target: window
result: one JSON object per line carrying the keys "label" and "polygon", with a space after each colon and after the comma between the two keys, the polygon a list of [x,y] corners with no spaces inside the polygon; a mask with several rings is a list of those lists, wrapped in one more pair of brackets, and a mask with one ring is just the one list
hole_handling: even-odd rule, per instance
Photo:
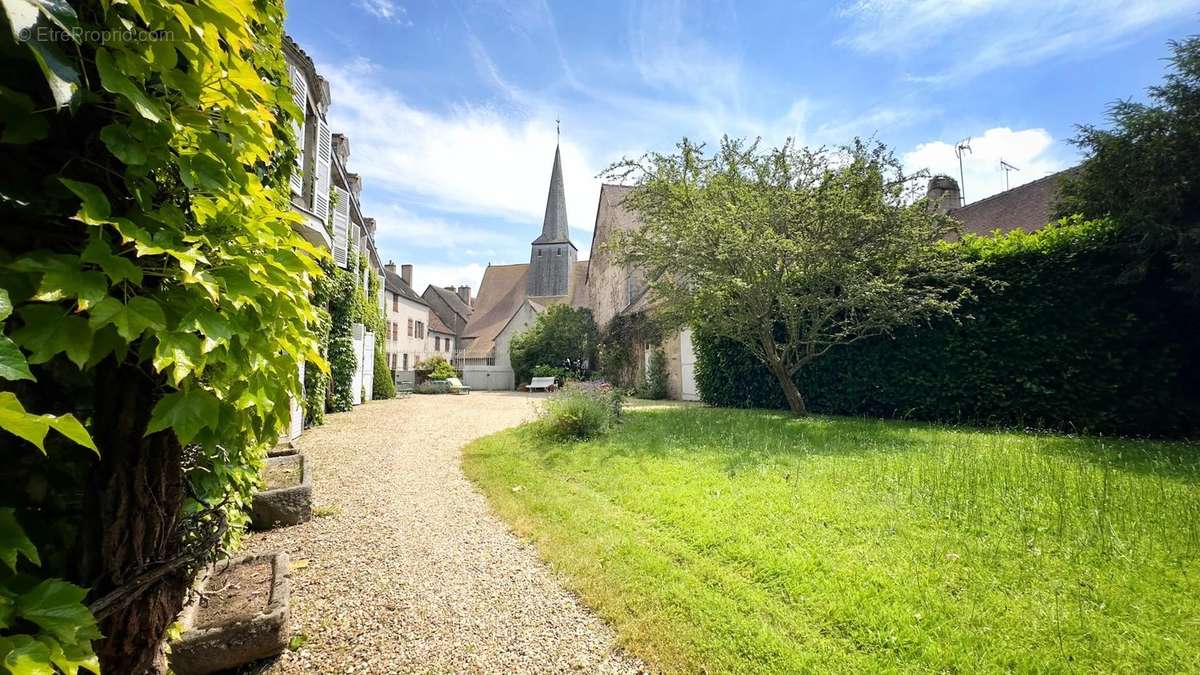
{"label": "window", "polygon": [[407,321],[407,331],[408,337],[414,337],[414,321],[411,317]]}
{"label": "window", "polygon": [[434,345],[435,351],[440,351],[441,349],[441,344],[440,340],[441,340],[440,336],[435,336],[434,341]]}
{"label": "window", "polygon": [[543,254],[543,252],[540,248],[537,253],[538,257],[541,257]]}
{"label": "window", "polygon": [[556,255],[557,255],[561,256],[562,252],[562,248],[558,248],[557,250],[556,248]]}
{"label": "window", "polygon": [[408,354],[403,354],[403,366],[402,370],[408,370]]}
{"label": "window", "polygon": [[393,311],[399,311],[399,294],[392,293],[392,307]]}
{"label": "window", "polygon": [[424,339],[425,336],[424,331],[424,323],[418,320],[415,325],[415,337],[418,339]]}

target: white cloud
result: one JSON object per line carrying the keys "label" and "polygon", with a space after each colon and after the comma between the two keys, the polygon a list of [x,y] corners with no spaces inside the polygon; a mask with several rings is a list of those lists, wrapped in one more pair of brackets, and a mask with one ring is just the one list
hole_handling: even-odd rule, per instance
{"label": "white cloud", "polygon": [[442,287],[449,286],[470,285],[473,294],[477,295],[485,267],[478,263],[471,263],[460,265],[426,264],[418,262],[414,265],[413,276],[413,288],[419,294],[423,292],[428,285],[432,285]]}
{"label": "white cloud", "polygon": [[840,42],[864,53],[904,59],[924,54],[935,55],[945,66],[910,76],[912,80],[936,83],[960,82],[996,69],[1034,64],[1050,58],[1070,58],[1117,46],[1124,38],[1152,25],[1198,12],[1195,0],[1061,0],[1053,3],[1042,0],[960,0],[956,3],[939,0],[858,0],[841,12],[852,24]]}
{"label": "white cloud", "polygon": [[402,6],[398,5],[392,0],[358,0],[356,5],[370,14],[386,21],[392,21],[407,26],[413,26],[412,22],[407,18],[407,10]]}
{"label": "white cloud", "polygon": [[[488,107],[462,107],[440,112],[419,109],[407,103],[401,95],[382,81],[372,69],[359,66],[350,68],[328,67],[322,69],[330,79],[334,104],[330,111],[331,127],[351,138],[352,168],[363,176],[369,189],[382,188],[412,204],[449,212],[500,218],[522,225],[532,241],[541,228],[556,139],[554,122],[550,115],[507,117]],[[592,163],[585,149],[564,137],[561,146],[570,226],[590,232],[599,192],[598,167]]]}
{"label": "white cloud", "polygon": [[[1005,190],[1005,177],[999,163],[1002,159],[1019,168],[1008,175],[1011,188],[1069,167],[1070,162],[1061,148],[1046,130],[1037,128],[1015,131],[1006,127],[990,128],[970,140],[971,152],[963,156],[964,194],[969,203]],[[926,169],[932,174],[946,174],[959,180],[959,165],[954,148],[959,139],[949,141],[937,140],[920,144],[902,156],[902,161],[907,171],[911,172]]]}
{"label": "white cloud", "polygon": [[393,202],[381,207],[377,203],[370,209],[377,221],[376,240],[383,251],[394,247],[406,250],[416,249],[428,251],[441,250],[451,254],[471,250],[474,254],[528,243],[503,232],[466,225],[442,218],[419,215]]}

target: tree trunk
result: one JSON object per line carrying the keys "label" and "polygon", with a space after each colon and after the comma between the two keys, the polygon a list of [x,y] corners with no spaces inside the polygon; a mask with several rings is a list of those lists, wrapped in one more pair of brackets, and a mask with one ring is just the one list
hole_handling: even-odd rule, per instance
{"label": "tree trunk", "polygon": [[178,529],[184,496],[182,450],[172,432],[144,435],[161,383],[159,378],[129,364],[115,364],[111,359],[97,369],[94,437],[102,457],[91,477],[85,503],[88,507],[84,541],[84,575],[92,586],[92,601],[115,592],[129,592],[109,608],[98,612],[99,628],[105,637],[94,645],[104,672],[137,675],[166,672],[165,656],[161,650],[165,632],[181,610],[190,582],[186,567],[180,567],[147,583],[147,577],[157,566],[178,556],[184,546]]}
{"label": "tree trunk", "polygon": [[807,415],[807,411],[802,396],[787,370],[780,360],[772,355],[773,345],[771,349],[767,350],[766,364],[779,383],[785,395],[790,410],[794,416],[799,417]]}

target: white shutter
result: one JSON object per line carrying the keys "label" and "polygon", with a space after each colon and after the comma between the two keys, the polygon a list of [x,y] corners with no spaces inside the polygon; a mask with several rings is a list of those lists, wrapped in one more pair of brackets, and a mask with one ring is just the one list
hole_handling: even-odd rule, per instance
{"label": "white shutter", "polygon": [[314,185],[313,212],[323,222],[327,221],[329,214],[329,191],[331,184],[331,134],[327,123],[322,119],[318,118],[317,123],[315,172]]}
{"label": "white shutter", "polygon": [[296,164],[290,177],[290,185],[292,192],[299,196],[303,196],[303,174],[305,139],[305,130],[304,121],[307,109],[307,82],[302,71],[292,66],[290,72],[292,87],[293,99],[300,111],[301,116],[298,124],[294,123],[293,127],[296,132],[297,145]]}
{"label": "white shutter", "polygon": [[351,382],[352,394],[352,405],[358,405],[362,403],[362,388],[364,368],[363,350],[365,338],[364,339],[365,328],[363,324],[355,322],[352,326],[352,341],[355,358],[355,369],[353,373]]}
{"label": "white shutter", "polygon": [[350,195],[347,191],[335,186],[337,194],[337,202],[334,208],[333,219],[333,256],[335,264],[344,269],[347,267],[348,259]]}
{"label": "white shutter", "polygon": [[364,358],[363,381],[363,388],[366,396],[366,400],[373,400],[374,347],[374,339],[375,337],[373,332],[366,332],[364,342]]}

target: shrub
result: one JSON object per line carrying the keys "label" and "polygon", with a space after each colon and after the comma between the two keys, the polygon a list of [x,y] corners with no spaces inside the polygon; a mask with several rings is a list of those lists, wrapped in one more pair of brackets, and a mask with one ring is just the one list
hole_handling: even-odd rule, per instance
{"label": "shrub", "polygon": [[559,385],[563,385],[572,374],[568,369],[541,364],[533,367],[531,373],[531,377],[554,377]]}
{"label": "shrub", "polygon": [[388,367],[386,354],[382,343],[376,343],[375,348],[372,398],[377,400],[394,398],[396,393],[392,373]]}
{"label": "shrub", "polygon": [[603,434],[619,421],[623,405],[623,395],[620,390],[605,384],[571,383],[546,400],[539,423],[542,433],[552,438],[563,440],[585,439]]}
{"label": "shrub", "polygon": [[659,400],[668,398],[667,371],[667,363],[665,354],[660,346],[652,351],[648,368],[637,391],[637,396],[644,399]]}
{"label": "shrub", "polygon": [[415,370],[422,378],[430,380],[445,380],[449,378],[457,376],[457,370],[442,356],[436,355],[417,363],[414,367]]}
{"label": "shrub", "polygon": [[[1004,284],[1000,289],[977,289],[978,298],[964,307],[964,322],[938,321],[836,349],[797,376],[801,389],[809,392],[813,412],[917,419],[985,425],[1013,425],[1127,435],[1186,435],[1200,429],[1200,397],[1193,385],[1200,365],[1200,350],[1187,328],[1200,322],[1195,310],[1179,300],[1165,262],[1133,284],[1120,279],[1132,255],[1118,228],[1106,222],[1074,220],[1029,234],[1016,232],[996,237],[970,238],[961,245],[966,253],[984,260],[985,275]],[[730,341],[697,336],[697,383],[704,401],[721,406],[787,408],[783,395],[773,377],[756,358]]]}
{"label": "shrub", "polygon": [[527,382],[531,376],[532,369],[539,364],[563,368],[577,377],[581,377],[588,372],[595,359],[597,336],[598,331],[590,309],[572,308],[566,305],[556,304],[546,308],[529,328],[515,336],[510,345],[510,360],[517,382]]}

